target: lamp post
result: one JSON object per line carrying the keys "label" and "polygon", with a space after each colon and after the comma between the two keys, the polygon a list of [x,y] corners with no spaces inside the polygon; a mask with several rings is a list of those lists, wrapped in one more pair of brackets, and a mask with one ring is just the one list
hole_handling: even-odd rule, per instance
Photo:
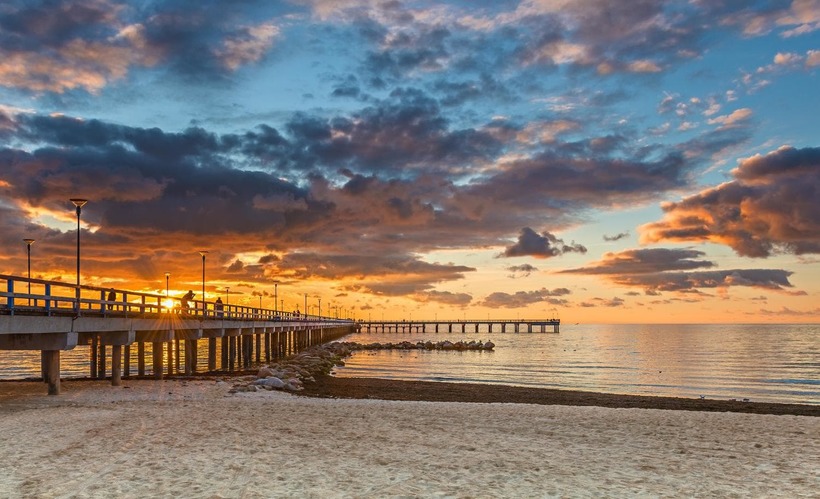
{"label": "lamp post", "polygon": [[277,308],[278,306],[278,281],[274,281],[274,315],[279,315],[279,312]]}
{"label": "lamp post", "polygon": [[317,296],[318,300],[318,311],[317,316],[321,317],[321,297]]}
{"label": "lamp post", "polygon": [[166,307],[169,308],[168,306],[169,292],[169,284],[170,272],[165,272],[166,284]]}
{"label": "lamp post", "polygon": [[88,201],[87,199],[77,198],[71,198],[70,201],[76,206],[77,226],[77,250],[76,273],[76,306],[77,312],[79,315],[80,305],[80,236],[81,230],[80,221],[82,208]]}
{"label": "lamp post", "polygon": [[31,245],[36,241],[33,239],[27,238],[23,239],[27,246],[27,258],[28,280],[29,278],[28,287],[28,294],[29,296],[28,301],[29,307],[31,304],[31,271]]}
{"label": "lamp post", "polygon": [[210,252],[206,250],[200,250],[199,253],[202,259],[202,280],[201,278],[202,286],[202,290],[203,312],[203,316],[205,316],[205,307],[206,309],[205,302],[205,263],[206,255]]}
{"label": "lamp post", "polygon": [[[304,293],[304,312],[306,316],[308,315],[307,300],[308,294],[306,293]],[[307,319],[307,317],[304,318]]]}

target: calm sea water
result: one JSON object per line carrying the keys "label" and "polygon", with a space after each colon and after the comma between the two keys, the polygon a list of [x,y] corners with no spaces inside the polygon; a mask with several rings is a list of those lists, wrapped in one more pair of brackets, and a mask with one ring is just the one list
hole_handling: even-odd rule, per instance
{"label": "calm sea water", "polygon": [[491,340],[497,345],[493,352],[415,351],[370,351],[357,353],[335,372],[338,377],[375,377],[396,379],[465,382],[571,389],[629,394],[712,398],[814,404],[820,404],[820,325],[562,325],[560,333],[488,333],[485,326],[477,333],[365,333],[348,336],[346,340],[365,343],[390,341]]}
{"label": "calm sea water", "polygon": [[[485,325],[477,332],[434,332],[431,325],[428,333],[364,333],[347,336],[344,341],[369,342],[491,340],[497,345],[493,352],[417,351],[379,351],[357,352],[335,374],[340,377],[373,377],[409,380],[447,381],[572,389],[613,393],[697,397],[811,404],[820,404],[820,325],[561,325],[561,333],[488,333]],[[0,379],[15,379],[37,376],[39,372],[39,352],[0,352]],[[88,371],[88,347],[79,347],[62,355],[62,376],[86,376]],[[200,359],[207,358],[207,342],[200,341]],[[150,349],[146,356],[150,365]]]}

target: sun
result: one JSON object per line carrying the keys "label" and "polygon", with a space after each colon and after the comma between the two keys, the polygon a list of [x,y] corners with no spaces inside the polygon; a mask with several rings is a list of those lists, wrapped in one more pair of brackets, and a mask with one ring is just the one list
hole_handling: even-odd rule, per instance
{"label": "sun", "polygon": [[175,304],[174,300],[170,299],[166,299],[162,301],[162,305],[165,310],[168,311],[172,310],[174,308]]}

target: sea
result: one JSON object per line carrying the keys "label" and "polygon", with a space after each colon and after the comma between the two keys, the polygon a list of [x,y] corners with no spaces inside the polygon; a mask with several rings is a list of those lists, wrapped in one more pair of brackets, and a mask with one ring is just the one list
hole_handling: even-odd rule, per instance
{"label": "sea", "polygon": [[[340,340],[362,343],[492,340],[496,347],[491,351],[376,350],[355,352],[334,374],[339,377],[356,377],[491,384],[578,390],[609,393],[820,405],[820,324],[693,324],[679,325],[637,324],[627,325],[562,324],[559,333],[547,332],[500,332],[498,326],[490,333],[484,323],[476,333],[470,324],[466,331],[446,332],[446,327],[435,333],[431,324],[425,332],[363,332],[349,335]],[[0,351],[0,379],[18,379],[36,377],[39,373],[40,353]],[[82,377],[88,374],[89,347],[80,347],[62,354],[61,367],[63,377]],[[200,341],[199,359],[207,358],[206,342]]]}

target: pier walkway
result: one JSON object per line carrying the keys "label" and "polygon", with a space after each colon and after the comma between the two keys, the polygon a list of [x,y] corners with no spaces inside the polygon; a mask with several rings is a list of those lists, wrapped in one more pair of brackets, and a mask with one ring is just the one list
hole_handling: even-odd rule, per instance
{"label": "pier walkway", "polygon": [[356,324],[360,331],[375,332],[418,332],[425,333],[430,331],[437,333],[446,329],[447,332],[452,333],[454,329],[463,333],[467,332],[468,327],[478,333],[481,325],[486,325],[488,334],[497,331],[505,333],[509,330],[518,333],[525,329],[529,334],[536,330],[540,332],[549,332],[547,327],[551,327],[553,333],[559,333],[560,319],[545,319],[477,320],[470,319],[460,320],[441,320],[391,321],[361,321]]}
{"label": "pier walkway", "polygon": [[[291,355],[311,346],[328,342],[354,332],[356,327],[353,321],[313,315],[298,315],[274,310],[191,299],[186,308],[179,298],[127,290],[76,285],[0,274],[0,350],[40,350],[43,381],[48,382],[48,394],[60,394],[60,352],[81,345],[90,346],[89,374],[93,378],[106,378],[106,361],[110,359],[111,383],[118,386],[123,376],[144,376],[149,372],[145,357],[148,351],[151,355],[150,372],[156,379],[175,372],[189,374],[197,372],[197,344],[200,339],[208,341],[207,371],[216,371],[219,357],[221,370],[230,371],[239,368],[249,368],[254,358],[257,363]],[[184,368],[179,367],[184,354]]]}

